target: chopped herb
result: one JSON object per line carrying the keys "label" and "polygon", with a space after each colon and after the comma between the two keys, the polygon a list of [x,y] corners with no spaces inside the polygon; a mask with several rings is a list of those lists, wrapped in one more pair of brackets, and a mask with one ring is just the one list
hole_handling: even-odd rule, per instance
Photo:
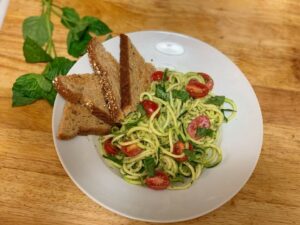
{"label": "chopped herb", "polygon": [[204,103],[208,104],[212,104],[218,106],[220,106],[224,104],[225,100],[225,96],[215,96],[211,97]]}
{"label": "chopped herb", "polygon": [[189,98],[190,96],[188,92],[184,90],[173,90],[172,93],[173,97],[176,98],[177,98],[183,101],[184,102],[186,102]]}
{"label": "chopped herb", "polygon": [[162,81],[167,81],[168,77],[167,76],[168,72],[168,68],[166,68],[163,73]]}
{"label": "chopped herb", "polygon": [[146,112],[142,104],[139,103],[137,106],[137,111],[140,112],[141,116],[145,116],[146,114]]}
{"label": "chopped herb", "polygon": [[166,91],[164,85],[161,84],[157,84],[156,87],[155,92],[155,96],[164,100],[167,101],[169,100],[169,95]]}
{"label": "chopped herb", "polygon": [[196,160],[196,152],[186,149],[185,148],[184,152],[186,156],[187,156],[189,161],[193,161]]}
{"label": "chopped herb", "polygon": [[214,132],[212,129],[208,128],[197,128],[197,130],[196,134],[201,137],[205,137],[207,136],[212,137],[212,136]]}
{"label": "chopped herb", "polygon": [[156,166],[155,159],[153,157],[149,156],[150,157],[146,157],[143,161],[145,168],[146,171],[148,175],[149,176],[151,177],[155,175],[155,164]]}
{"label": "chopped herb", "polygon": [[122,160],[119,159],[114,156],[108,155],[103,155],[104,158],[112,161],[115,163],[119,164],[117,165],[122,165]]}

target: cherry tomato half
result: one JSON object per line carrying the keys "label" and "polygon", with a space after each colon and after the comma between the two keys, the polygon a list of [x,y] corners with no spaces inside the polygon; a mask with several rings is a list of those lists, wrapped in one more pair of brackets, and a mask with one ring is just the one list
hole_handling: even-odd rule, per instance
{"label": "cherry tomato half", "polygon": [[144,110],[145,110],[148,117],[150,117],[152,114],[153,113],[157,110],[158,106],[158,104],[150,100],[143,100],[141,104],[143,105]]}
{"label": "cherry tomato half", "polygon": [[142,151],[142,149],[135,144],[131,144],[131,145],[124,146],[123,145],[121,149],[123,153],[127,156],[132,157],[137,155],[141,153]]}
{"label": "cherry tomato half", "polygon": [[152,81],[161,81],[163,77],[163,71],[156,71],[152,73],[151,78]]}
{"label": "cherry tomato half", "polygon": [[191,97],[195,98],[199,98],[203,97],[207,95],[209,91],[208,87],[204,84],[200,83],[199,81],[195,79],[191,79],[187,85],[186,87],[186,91],[188,92]]}
{"label": "cherry tomato half", "polygon": [[[176,155],[181,155],[183,152],[185,148],[185,146],[183,142],[179,141],[178,141],[174,144],[173,149],[173,153]],[[176,161],[181,162],[187,161],[188,157],[186,156],[184,156],[180,158],[175,158]]]}
{"label": "cherry tomato half", "polygon": [[146,178],[145,181],[146,185],[150,188],[156,190],[161,190],[165,189],[169,186],[170,182],[169,178],[167,174],[161,171],[156,171],[155,174],[155,176]]}
{"label": "cherry tomato half", "polygon": [[197,73],[202,76],[205,81],[205,84],[209,90],[209,91],[213,89],[214,83],[213,79],[207,74],[205,73]]}
{"label": "cherry tomato half", "polygon": [[197,131],[197,128],[209,128],[210,126],[210,122],[208,117],[203,115],[201,115],[197,117],[190,122],[187,128],[187,131],[191,138],[192,137],[193,139],[197,139],[200,138],[196,135]]}
{"label": "cherry tomato half", "polygon": [[116,155],[118,152],[118,148],[111,143],[112,139],[109,139],[105,141],[104,144],[104,150],[105,150],[107,154],[114,155]]}

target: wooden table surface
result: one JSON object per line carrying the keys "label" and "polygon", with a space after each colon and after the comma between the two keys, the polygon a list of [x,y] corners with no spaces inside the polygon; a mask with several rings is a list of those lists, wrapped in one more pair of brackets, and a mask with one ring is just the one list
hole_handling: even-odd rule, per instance
{"label": "wooden table surface", "polygon": [[[74,7],[83,15],[91,15],[99,17],[109,25],[115,33],[152,29],[180,32],[200,39],[216,47],[232,59],[243,71],[254,88],[260,103],[264,120],[264,141],[261,155],[255,171],[248,182],[236,196],[220,208],[202,217],[177,224],[244,224],[300,224],[300,99],[300,1],[296,0],[226,0],[187,1],[167,0],[140,1],[136,0],[88,0],[84,1],[56,0],[57,5]],[[23,40],[21,30],[22,21],[28,16],[40,14],[41,5],[39,0],[11,0],[0,36],[0,221],[0,225],[55,224],[82,224],[86,225],[103,224],[147,224],[143,222],[131,220],[115,214],[101,207],[92,201],[79,190],[70,179],[62,167],[54,149],[51,130],[52,107],[44,100],[25,107],[11,108],[11,87],[18,76],[30,72],[40,73],[44,69],[44,64],[25,64],[22,49]],[[60,24],[59,19],[53,16],[55,27],[54,38],[58,54],[66,57],[66,29]]]}

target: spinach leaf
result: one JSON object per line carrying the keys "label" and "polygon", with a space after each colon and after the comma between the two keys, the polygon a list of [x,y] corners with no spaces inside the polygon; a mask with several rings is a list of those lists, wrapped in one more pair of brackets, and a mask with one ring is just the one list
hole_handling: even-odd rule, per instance
{"label": "spinach leaf", "polygon": [[149,156],[150,157],[146,157],[143,161],[145,168],[146,171],[149,177],[150,175],[150,177],[154,176],[155,172],[155,159],[153,157]]}
{"label": "spinach leaf", "polygon": [[178,98],[179,99],[183,101],[181,102],[185,102],[189,99],[189,95],[190,96],[188,92],[184,90],[174,90],[173,89],[172,94],[174,98]]}
{"label": "spinach leaf", "polygon": [[169,95],[165,90],[165,89],[164,85],[160,84],[156,84],[155,92],[155,96],[164,100],[167,101],[169,100]]}
{"label": "spinach leaf", "polygon": [[93,33],[97,35],[105,35],[112,32],[112,30],[103,22],[97,18],[95,17],[90,16],[86,16],[82,18],[82,22],[88,25],[88,31]]}
{"label": "spinach leaf", "polygon": [[212,129],[208,128],[206,128],[198,127],[196,132],[197,136],[204,137],[208,136],[211,137],[213,136],[214,131]]}
{"label": "spinach leaf", "polygon": [[112,161],[118,164],[118,165],[122,165],[122,160],[119,159],[114,156],[110,155],[103,155],[104,158]]}
{"label": "spinach leaf", "polygon": [[225,96],[214,96],[210,97],[209,99],[207,99],[205,103],[208,104],[212,104],[218,106],[220,106],[224,104],[225,100]]}
{"label": "spinach leaf", "polygon": [[[50,35],[47,29],[47,26],[48,22],[45,14],[40,15],[42,16],[33,16],[29,17],[24,20],[22,28],[24,40],[27,36],[28,37],[40,46],[42,46],[50,39]],[[52,34],[53,26],[53,25],[50,21],[50,30]]]}
{"label": "spinach leaf", "polygon": [[74,65],[75,61],[72,61],[64,57],[55,57],[52,62],[48,63],[43,73],[46,78],[51,81],[57,76],[60,75],[66,75],[73,65]]}
{"label": "spinach leaf", "polygon": [[38,43],[37,43],[32,39],[30,37],[26,37],[25,41],[23,45],[23,49],[24,55],[26,62],[34,63],[39,62],[48,62],[52,60],[51,56],[47,54],[45,50],[41,47],[40,47]]}
{"label": "spinach leaf", "polygon": [[62,9],[62,13],[61,22],[65,27],[70,29],[74,27],[79,23],[80,19],[80,18],[79,14],[75,11],[75,9],[67,7],[63,7]]}

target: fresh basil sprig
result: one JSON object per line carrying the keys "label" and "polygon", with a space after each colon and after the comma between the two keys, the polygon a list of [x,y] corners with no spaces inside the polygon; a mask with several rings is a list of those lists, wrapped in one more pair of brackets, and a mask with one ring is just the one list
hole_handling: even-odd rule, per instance
{"label": "fresh basil sprig", "polygon": [[107,35],[106,39],[111,38],[111,29],[103,22],[96,17],[86,16],[81,18],[75,9],[67,7],[62,8],[54,4],[52,0],[41,0],[42,6],[41,15],[37,16],[32,16],[25,19],[22,26],[23,38],[24,36],[23,50],[25,61],[29,63],[48,63],[42,74],[31,73],[25,74],[17,78],[12,88],[13,95],[12,100],[12,106],[21,106],[31,104],[37,100],[42,99],[46,99],[52,106],[56,95],[56,90],[52,87],[52,82],[55,77],[59,75],[66,75],[76,61],[73,61],[64,57],[57,57],[54,42],[52,37],[54,28],[51,18],[52,13],[53,13],[61,18],[61,22],[69,31],[67,38],[68,53],[76,58],[84,54],[88,43],[91,39],[93,35]]}

